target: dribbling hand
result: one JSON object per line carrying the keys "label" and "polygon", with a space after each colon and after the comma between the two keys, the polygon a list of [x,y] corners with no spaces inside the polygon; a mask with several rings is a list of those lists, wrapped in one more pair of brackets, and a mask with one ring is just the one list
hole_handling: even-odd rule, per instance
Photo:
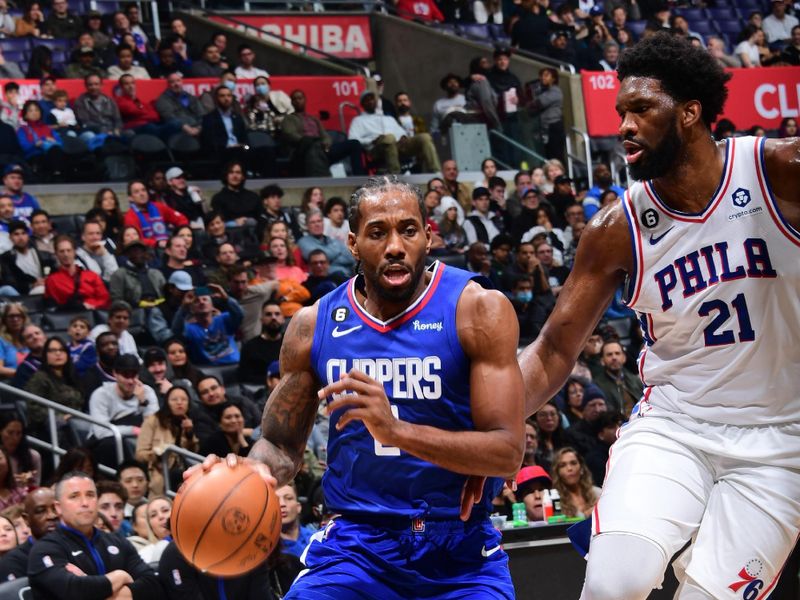
{"label": "dribbling hand", "polygon": [[392,413],[383,385],[360,371],[353,369],[349,372],[341,376],[340,380],[321,389],[318,393],[320,400],[331,396],[332,400],[327,405],[328,416],[336,411],[345,409],[336,425],[337,430],[341,430],[353,420],[359,420],[363,422],[374,439],[382,444],[395,445],[393,437],[395,429],[400,422]]}
{"label": "dribbling hand", "polygon": [[262,478],[267,484],[274,488],[277,487],[277,481],[272,474],[268,466],[261,462],[239,456],[233,453],[229,453],[224,459],[214,454],[209,454],[201,464],[196,464],[184,471],[183,476],[184,481],[199,471],[206,473],[215,465],[224,460],[229,468],[234,468],[239,464],[246,464],[253,468]]}

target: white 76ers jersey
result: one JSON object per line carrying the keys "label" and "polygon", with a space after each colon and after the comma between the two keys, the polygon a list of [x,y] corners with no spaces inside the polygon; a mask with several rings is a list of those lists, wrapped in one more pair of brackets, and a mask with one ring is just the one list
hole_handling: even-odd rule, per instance
{"label": "white 76ers jersey", "polygon": [[645,398],[651,405],[706,421],[736,425],[780,424],[800,420],[800,232],[792,228],[779,211],[767,181],[763,159],[764,139],[749,137],[728,140],[723,178],[703,212],[691,215],[670,209],[658,196],[650,182],[636,182],[625,195],[623,205],[631,233],[635,267],[629,278],[628,305],[638,313],[646,345],[639,359],[640,376],[646,387]]}

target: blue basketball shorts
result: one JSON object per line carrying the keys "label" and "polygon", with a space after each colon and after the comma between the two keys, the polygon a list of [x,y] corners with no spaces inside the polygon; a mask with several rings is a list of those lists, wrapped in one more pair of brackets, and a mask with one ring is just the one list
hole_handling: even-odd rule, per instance
{"label": "blue basketball shorts", "polygon": [[437,521],[386,519],[354,520],[340,516],[313,535],[301,558],[306,569],[296,578],[284,600],[424,600],[507,600],[515,597],[506,554],[500,546],[501,535],[485,517],[464,522],[459,520]]}

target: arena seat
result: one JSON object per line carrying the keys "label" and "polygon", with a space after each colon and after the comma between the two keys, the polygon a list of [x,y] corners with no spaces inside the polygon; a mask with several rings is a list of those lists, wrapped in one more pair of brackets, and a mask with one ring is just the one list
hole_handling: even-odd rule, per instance
{"label": "arena seat", "polygon": [[43,312],[42,325],[43,329],[48,332],[62,331],[66,331],[72,318],[79,316],[85,317],[89,322],[90,328],[96,325],[92,312],[88,310],[82,311],[69,311],[61,310],[57,311],[50,310]]}
{"label": "arena seat", "polygon": [[27,577],[22,577],[14,580],[3,582],[0,586],[0,600],[19,600],[22,598],[33,598],[30,589],[29,582]]}
{"label": "arena seat", "polygon": [[738,20],[739,17],[735,9],[731,7],[712,7],[707,9],[707,11],[712,19],[718,22],[724,20]]}
{"label": "arena seat", "polygon": [[69,235],[75,238],[79,238],[79,230],[75,222],[74,215],[70,214],[65,215],[51,215],[51,219],[56,233]]}

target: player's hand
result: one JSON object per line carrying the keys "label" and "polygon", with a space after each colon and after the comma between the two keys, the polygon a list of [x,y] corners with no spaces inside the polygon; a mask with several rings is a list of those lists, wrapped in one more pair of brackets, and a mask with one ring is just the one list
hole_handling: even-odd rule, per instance
{"label": "player's hand", "polygon": [[390,445],[394,445],[393,435],[399,422],[392,413],[389,402],[382,384],[357,370],[351,369],[348,373],[341,376],[340,380],[321,389],[317,394],[320,399],[331,397],[332,401],[327,404],[327,415],[339,410],[344,410],[336,425],[337,430],[341,430],[354,420],[362,421],[374,439],[380,443]]}
{"label": "player's hand", "polygon": [[184,481],[188,479],[198,472],[206,473],[215,465],[224,460],[229,468],[234,468],[239,464],[246,464],[253,468],[269,486],[277,487],[277,481],[272,474],[268,466],[261,462],[239,456],[230,452],[224,459],[214,454],[209,454],[201,464],[194,465],[183,472]]}
{"label": "player's hand", "polygon": [[463,487],[461,497],[461,504],[460,517],[462,521],[467,521],[470,517],[473,506],[481,501],[483,494],[483,490],[486,480],[486,476],[469,476],[466,481]]}

